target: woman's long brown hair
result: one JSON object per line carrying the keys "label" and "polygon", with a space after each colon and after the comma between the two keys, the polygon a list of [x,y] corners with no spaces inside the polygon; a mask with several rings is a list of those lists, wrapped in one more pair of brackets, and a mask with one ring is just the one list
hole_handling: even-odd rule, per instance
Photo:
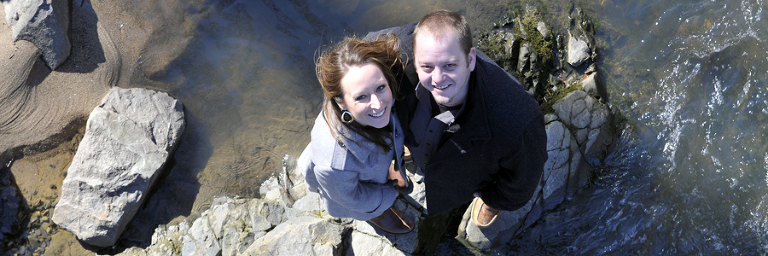
{"label": "woman's long brown hair", "polygon": [[363,126],[355,122],[347,125],[340,121],[341,111],[335,99],[341,99],[343,95],[340,83],[341,79],[345,76],[351,67],[369,63],[374,64],[381,70],[387,81],[392,92],[393,98],[398,98],[399,92],[399,86],[396,77],[401,76],[404,68],[399,52],[400,40],[393,34],[380,35],[375,41],[364,41],[355,37],[347,37],[332,47],[323,51],[316,63],[316,75],[325,93],[323,108],[323,115],[333,135],[342,146],[344,144],[337,128],[344,124],[350,129],[355,130],[366,138],[382,148],[387,152],[391,149],[385,139],[390,137],[391,128],[387,127],[380,129],[368,126]]}

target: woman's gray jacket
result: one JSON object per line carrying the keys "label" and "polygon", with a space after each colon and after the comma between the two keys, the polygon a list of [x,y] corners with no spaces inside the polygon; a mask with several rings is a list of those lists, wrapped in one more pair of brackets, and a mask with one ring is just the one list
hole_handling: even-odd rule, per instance
{"label": "woman's gray jacket", "polygon": [[[309,190],[320,194],[325,208],[330,215],[336,217],[366,220],[376,217],[392,206],[399,193],[395,186],[388,179],[388,171],[393,159],[393,151],[386,152],[381,148],[358,133],[341,124],[337,131],[343,135],[341,144],[332,135],[326,121],[320,113],[311,132],[311,141],[297,161],[297,168],[303,169]],[[394,148],[394,156],[397,156],[396,163],[402,163],[403,149],[403,134],[397,117],[394,112],[390,116],[390,122],[393,128]],[[406,173],[401,172],[404,179]]]}

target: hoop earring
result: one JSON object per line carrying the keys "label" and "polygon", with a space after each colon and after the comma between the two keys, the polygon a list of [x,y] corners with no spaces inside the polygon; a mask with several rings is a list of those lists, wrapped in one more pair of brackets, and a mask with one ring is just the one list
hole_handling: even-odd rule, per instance
{"label": "hoop earring", "polygon": [[349,124],[353,122],[354,120],[354,118],[352,114],[347,110],[343,110],[342,114],[341,115],[341,121],[347,124]]}

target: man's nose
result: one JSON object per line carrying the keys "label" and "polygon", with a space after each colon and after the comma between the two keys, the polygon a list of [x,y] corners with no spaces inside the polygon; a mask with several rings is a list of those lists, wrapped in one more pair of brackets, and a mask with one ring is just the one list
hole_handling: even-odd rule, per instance
{"label": "man's nose", "polygon": [[432,81],[436,84],[437,84],[441,83],[444,79],[444,75],[441,69],[437,68],[435,68],[432,73]]}

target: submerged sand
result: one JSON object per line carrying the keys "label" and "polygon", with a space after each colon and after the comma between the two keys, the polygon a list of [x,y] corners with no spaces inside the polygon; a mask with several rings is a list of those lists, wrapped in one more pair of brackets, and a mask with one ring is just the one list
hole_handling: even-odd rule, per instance
{"label": "submerged sand", "polygon": [[[40,57],[41,52],[34,44],[21,40],[13,43],[11,30],[5,22],[5,8],[0,8],[0,102],[0,159],[3,165],[9,165],[24,198],[24,202],[31,210],[29,214],[27,250],[42,252],[49,255],[66,252],[85,252],[81,245],[69,232],[52,228],[49,220],[60,194],[60,187],[83,132],[88,115],[100,102],[111,87],[152,87],[151,83],[146,74],[158,73],[183,51],[195,23],[195,17],[179,15],[164,15],[164,12],[185,13],[158,2],[148,2],[136,3],[117,1],[72,1],[71,22],[69,34],[72,47],[69,58],[54,70],[49,69]],[[39,239],[31,237],[44,229],[46,236]],[[152,47],[163,47],[161,51],[152,51]],[[163,37],[151,36],[160,33]],[[172,27],[165,25],[170,24],[178,24]]]}

